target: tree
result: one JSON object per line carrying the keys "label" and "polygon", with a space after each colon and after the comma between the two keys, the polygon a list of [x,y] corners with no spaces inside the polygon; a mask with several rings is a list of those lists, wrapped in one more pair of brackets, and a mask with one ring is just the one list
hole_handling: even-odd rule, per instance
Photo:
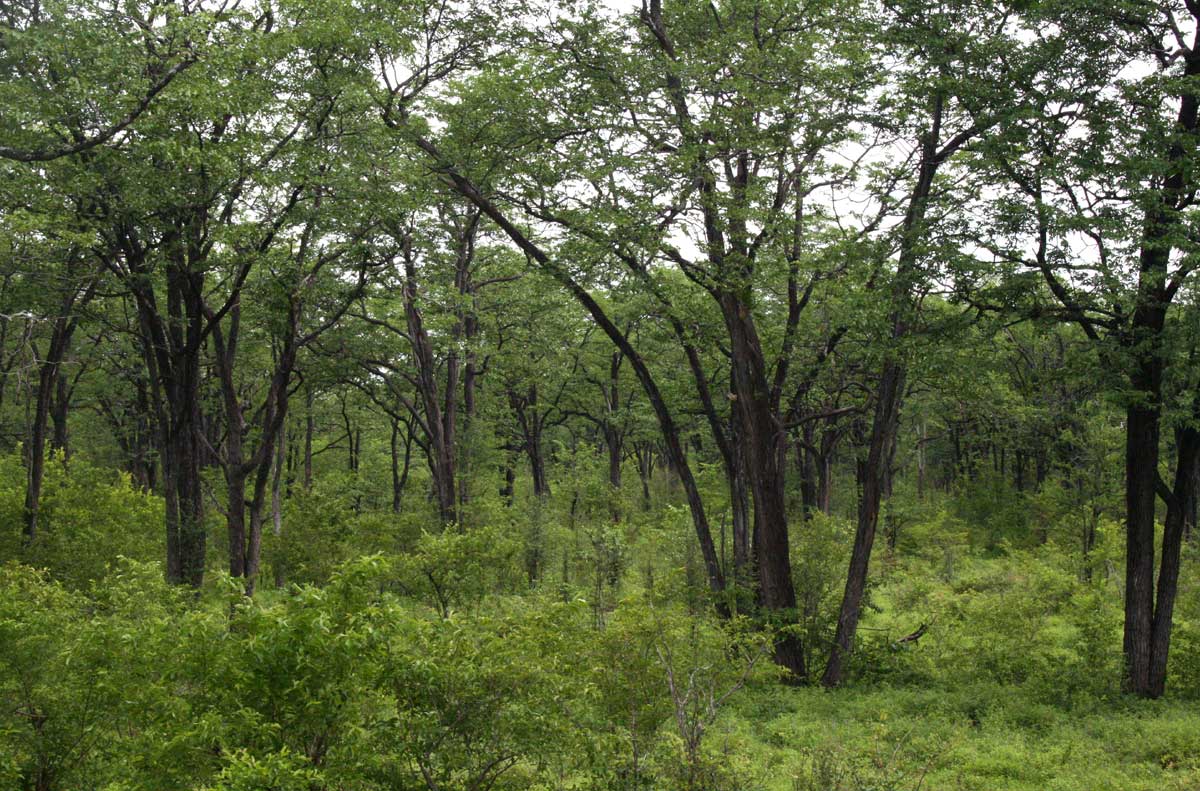
{"label": "tree", "polygon": [[[1188,396],[1178,413],[1168,405],[1189,388],[1191,336],[1182,300],[1194,269],[1191,231],[1194,184],[1190,164],[1197,151],[1198,110],[1193,84],[1200,73],[1200,10],[1192,4],[1149,3],[1117,13],[1103,6],[1074,9],[1048,5],[1045,15],[1086,45],[1078,58],[1039,90],[1036,112],[1018,124],[1020,133],[984,163],[1006,196],[991,214],[993,232],[984,244],[1009,270],[992,300],[1031,313],[1077,324],[1096,347],[1107,370],[1118,373],[1126,415],[1125,438],[1126,566],[1124,647],[1127,690],[1146,697],[1163,694],[1183,531],[1195,498],[1200,445]],[[1164,421],[1177,427],[1173,483],[1160,479],[1159,465]],[[1164,499],[1167,509],[1159,572],[1155,581],[1155,500]],[[1017,283],[1027,283],[1030,275],[1044,284],[1033,301],[1005,300]],[[1138,68],[1143,75],[1124,81],[1123,72]]]}

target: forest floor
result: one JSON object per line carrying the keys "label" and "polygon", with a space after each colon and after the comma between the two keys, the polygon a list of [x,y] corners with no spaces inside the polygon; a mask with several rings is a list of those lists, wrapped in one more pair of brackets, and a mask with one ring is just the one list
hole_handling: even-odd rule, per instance
{"label": "forest floor", "polygon": [[[1091,581],[1081,579],[1064,556],[1049,547],[989,557],[918,559],[882,562],[863,625],[858,681],[840,690],[755,683],[733,699],[722,723],[725,749],[772,791],[825,791],[829,789],[932,791],[1159,791],[1200,789],[1200,707],[1195,700],[1200,681],[1195,617],[1200,601],[1194,576],[1182,598],[1185,612],[1176,622],[1171,691],[1164,700],[1142,701],[1119,693],[1119,592],[1116,575],[1095,574]],[[896,642],[921,625],[928,629],[917,641]]]}
{"label": "forest floor", "polygon": [[[72,477],[51,489],[56,529],[28,565],[0,564],[0,699],[17,702],[0,708],[0,789],[19,788],[43,766],[64,766],[53,788],[263,790],[426,788],[417,764],[442,778],[439,789],[463,789],[498,756],[505,771],[488,787],[526,791],[1018,791],[1195,791],[1200,788],[1200,544],[1185,547],[1165,698],[1142,701],[1121,693],[1121,526],[1103,521],[1085,559],[1068,520],[1053,529],[1002,528],[933,502],[878,546],[847,682],[837,690],[783,684],[767,657],[769,638],[749,619],[719,620],[707,599],[686,512],[671,508],[637,511],[615,526],[601,498],[586,518],[497,508],[494,525],[430,533],[427,515],[357,514],[345,496],[312,494],[288,512],[288,542],[265,555],[288,570],[288,584],[246,598],[215,557],[200,595],[164,585],[161,562],[161,502],[78,464]],[[808,665],[820,672],[840,594],[854,525],[843,516],[797,523],[791,554]],[[21,506],[19,476],[0,476],[0,515],[14,525]],[[537,546],[541,574],[530,584],[530,546]],[[18,552],[0,541],[0,559]]]}

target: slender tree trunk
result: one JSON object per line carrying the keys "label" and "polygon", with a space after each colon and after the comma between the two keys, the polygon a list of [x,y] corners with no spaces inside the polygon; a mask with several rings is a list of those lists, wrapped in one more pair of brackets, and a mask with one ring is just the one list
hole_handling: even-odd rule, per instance
{"label": "slender tree trunk", "polygon": [[1173,489],[1168,501],[1162,541],[1161,560],[1157,583],[1150,644],[1150,657],[1147,675],[1146,697],[1160,698],[1165,690],[1168,656],[1172,630],[1174,606],[1177,594],[1182,544],[1187,520],[1196,497],[1196,472],[1200,462],[1200,431],[1190,426],[1178,431],[1177,463]]}
{"label": "slender tree trunk", "polygon": [[751,498],[748,485],[744,443],[740,440],[741,422],[735,406],[731,411],[731,463],[726,463],[725,467],[730,496],[735,579],[739,585],[754,593],[755,581],[751,576],[753,553],[753,530],[751,520]]}
{"label": "slender tree trunk", "polygon": [[283,532],[282,513],[283,473],[289,457],[288,449],[288,430],[281,430],[279,434],[277,448],[274,461],[271,495],[272,533],[277,560],[274,566],[274,584],[277,589],[283,588],[286,580],[286,572],[282,559],[282,542]]}
{"label": "slender tree trunk", "polygon": [[441,521],[445,523],[456,523],[458,519],[455,454],[456,406],[458,386],[457,357],[452,355],[447,362],[447,385],[444,402],[436,377],[436,362],[418,303],[418,288],[414,255],[410,241],[406,241],[404,252],[404,265],[405,277],[403,295],[408,333],[417,374],[416,379],[424,411],[424,422],[428,437],[427,446],[434,493]]}
{"label": "slender tree trunk", "polygon": [[821,455],[817,462],[818,482],[817,499],[821,512],[827,516],[832,515],[832,453]]}
{"label": "slender tree trunk", "polygon": [[878,524],[881,502],[888,485],[888,470],[898,428],[900,404],[904,386],[905,372],[899,362],[887,361],[882,373],[865,467],[860,471],[861,487],[857,530],[832,649],[821,682],[826,686],[836,686],[842,682],[845,659],[851,651],[859,620],[869,567],[869,561]]}
{"label": "slender tree trunk", "polygon": [[311,489],[313,480],[313,445],[315,424],[314,411],[314,395],[311,386],[305,386],[305,424],[303,466],[303,487],[306,491]]}
{"label": "slender tree trunk", "polygon": [[[834,640],[821,683],[828,687],[838,686],[843,679],[845,660],[852,649],[861,612],[861,607],[882,500],[890,491],[891,471],[907,372],[899,351],[889,349],[881,371],[859,504],[856,534]],[[895,344],[910,332],[910,312],[915,309],[912,293],[918,273],[918,244],[925,232],[925,218],[936,172],[945,155],[939,152],[941,123],[945,107],[945,98],[938,92],[932,98],[930,125],[920,141],[921,153],[918,174],[904,218],[897,268],[890,290],[890,340]]]}
{"label": "slender tree trunk", "polygon": [[33,417],[29,433],[29,441],[26,449],[27,465],[27,478],[24,508],[23,542],[27,546],[32,546],[38,538],[42,483],[44,478],[47,422],[50,406],[52,381],[58,364],[47,361],[40,366],[35,398]]}
{"label": "slender tree trunk", "polygon": [[608,460],[608,483],[614,489],[620,489],[622,484],[623,437],[620,432],[610,426],[606,425],[604,431],[605,442]]}
{"label": "slender tree trunk", "polygon": [[643,510],[649,510],[652,504],[650,488],[650,483],[653,472],[653,450],[649,442],[637,442],[634,452],[642,493]]}
{"label": "slender tree trunk", "polygon": [[811,519],[819,508],[817,497],[816,465],[814,459],[814,454],[811,449],[815,440],[815,431],[810,421],[804,425],[803,434],[803,441],[797,443],[797,467],[800,473],[800,484],[803,514],[806,521]]}
{"label": "slender tree trunk", "polygon": [[508,459],[503,468],[503,472],[504,484],[499,493],[504,501],[506,507],[512,508],[515,485],[515,473],[512,460]]}
{"label": "slender tree trunk", "polygon": [[402,504],[402,498],[409,474],[411,458],[411,451],[413,438],[411,429],[406,426],[402,465],[400,461],[399,444],[399,429],[403,422],[393,418],[391,443],[392,499],[392,513],[400,513]]}
{"label": "slender tree trunk", "polygon": [[23,517],[23,543],[27,546],[32,545],[38,538],[42,487],[44,478],[47,431],[50,418],[54,418],[54,448],[65,449],[66,435],[66,393],[62,393],[59,404],[55,403],[55,391],[64,379],[61,370],[78,320],[73,314],[77,308],[90,301],[94,288],[90,285],[82,294],[73,290],[59,303],[59,315],[55,317],[45,355],[39,364],[33,416],[26,450],[27,464],[27,475]]}

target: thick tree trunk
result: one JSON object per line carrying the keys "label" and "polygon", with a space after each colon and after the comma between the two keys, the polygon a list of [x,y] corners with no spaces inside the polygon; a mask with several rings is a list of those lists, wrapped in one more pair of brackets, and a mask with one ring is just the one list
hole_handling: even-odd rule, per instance
{"label": "thick tree trunk", "polygon": [[1126,567],[1125,615],[1123,644],[1126,667],[1125,683],[1129,691],[1143,695],[1149,695],[1154,611],[1154,546],[1156,491],[1159,444],[1159,414],[1157,409],[1135,406],[1128,409],[1126,443]]}
{"label": "thick tree trunk", "polygon": [[[736,295],[727,292],[721,295],[721,307],[731,344],[732,368],[732,386],[736,400],[735,412],[740,422],[740,440],[745,452],[745,469],[754,506],[754,553],[757,564],[760,602],[766,610],[784,619],[795,619],[796,599],[790,565],[788,526],[785,501],[786,433],[773,402],[761,346],[749,309]],[[795,635],[788,635],[776,639],[775,661],[790,671],[797,680],[807,676],[802,643]]]}
{"label": "thick tree trunk", "polygon": [[[611,354],[610,359],[608,384],[604,389],[606,414],[602,424],[603,432],[608,458],[608,478],[610,486],[617,490],[622,487],[622,465],[624,445],[624,432],[618,428],[617,419],[621,406],[620,369],[625,356],[617,350]],[[614,510],[614,518],[619,520],[620,514]],[[616,498],[613,499],[615,509]]]}
{"label": "thick tree trunk", "polygon": [[730,496],[735,579],[739,588],[743,587],[755,594],[756,583],[751,574],[754,548],[753,539],[751,500],[748,483],[744,444],[741,440],[742,422],[735,403],[730,416],[730,433],[733,440],[730,444],[730,459],[724,464]]}
{"label": "thick tree trunk", "polygon": [[186,377],[174,389],[178,399],[173,401],[169,421],[171,425],[164,433],[162,453],[164,488],[167,510],[167,579],[174,584],[187,584],[198,588],[203,580],[206,555],[206,538],[200,465],[199,402],[197,388],[199,371],[196,365],[194,371],[196,378]]}
{"label": "thick tree trunk", "polygon": [[546,467],[540,435],[539,431],[536,440],[527,446],[527,452],[530,460],[533,488],[536,497],[544,498],[551,494],[546,471]]}
{"label": "thick tree trunk", "polygon": [[50,415],[53,426],[53,434],[51,438],[51,447],[62,455],[64,461],[68,461],[70,456],[69,433],[69,418],[71,388],[68,378],[62,370],[60,365],[60,369],[57,373],[55,391],[52,401]]}
{"label": "thick tree trunk", "polygon": [[166,319],[158,312],[153,292],[143,285],[135,286],[144,355],[155,384],[153,402],[156,407],[166,515],[167,549],[166,577],[170,583],[200,587],[205,570],[207,539],[205,527],[201,464],[203,453],[200,388],[203,329],[202,304],[203,274],[191,271],[176,258],[168,265],[167,284],[168,311]]}

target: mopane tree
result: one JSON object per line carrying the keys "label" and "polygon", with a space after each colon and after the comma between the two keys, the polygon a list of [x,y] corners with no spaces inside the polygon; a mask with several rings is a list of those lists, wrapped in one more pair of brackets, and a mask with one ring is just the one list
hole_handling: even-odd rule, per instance
{"label": "mopane tree", "polygon": [[[860,43],[850,44],[857,12],[853,4],[829,4],[803,10],[789,5],[732,4],[722,7],[652,2],[637,15],[608,18],[599,10],[585,8],[551,30],[534,34],[523,60],[489,73],[472,89],[472,109],[455,114],[460,140],[484,138],[494,149],[509,151],[507,172],[489,177],[502,191],[489,198],[454,154],[425,137],[417,144],[438,163],[454,186],[480,202],[535,260],[552,270],[589,311],[633,367],[659,417],[671,461],[684,479],[713,588],[723,585],[699,495],[694,489],[673,419],[649,368],[587,288],[599,265],[636,284],[660,303],[692,365],[693,383],[729,465],[735,464],[720,400],[730,402],[754,507],[753,539],[758,597],[767,612],[786,622],[796,605],[790,570],[784,490],[786,438],[781,403],[793,356],[795,326],[822,274],[808,250],[810,225],[821,225],[820,212],[809,208],[815,192],[847,175],[828,161],[828,154],[850,138],[855,97],[872,75]],[[713,397],[672,287],[659,276],[663,267],[683,273],[682,287],[705,295],[720,318],[730,369],[730,396]],[[807,673],[795,638],[780,638],[776,657],[800,679]],[[556,253],[517,225],[526,221],[564,238]],[[521,89],[536,74],[556,75],[538,93]],[[592,273],[573,268],[590,262]]]}
{"label": "mopane tree", "polygon": [[[1125,402],[1125,481],[1126,563],[1124,647],[1126,689],[1146,697],[1163,694],[1183,532],[1195,506],[1200,455],[1194,352],[1197,343],[1190,294],[1196,264],[1195,163],[1200,139],[1200,99],[1195,88],[1200,75],[1200,9],[1194,3],[1150,2],[1131,5],[1118,13],[1105,4],[1046,4],[1041,13],[1079,44],[1081,54],[1039,90],[1034,111],[1018,123],[1009,144],[987,153],[978,172],[1004,194],[986,208],[993,232],[983,243],[1008,274],[982,299],[1018,312],[1077,324],[1091,341]],[[1160,498],[1167,506],[1157,580],[1155,573],[1156,504]],[[1160,464],[1165,428],[1176,433],[1166,481]],[[1035,299],[1016,299],[1018,288]]]}
{"label": "mopane tree", "polygon": [[1058,81],[1061,68],[1075,53],[1070,35],[1043,24],[1036,5],[954,1],[931,4],[901,0],[887,4],[881,42],[898,59],[891,73],[894,96],[881,104],[883,128],[893,131],[895,149],[904,152],[900,167],[884,167],[873,189],[884,209],[896,212],[886,234],[886,257],[877,277],[868,280],[868,292],[877,296],[886,316],[872,344],[879,357],[858,511],[856,535],[833,646],[821,681],[829,687],[841,683],[846,657],[853,648],[881,506],[888,493],[903,400],[913,355],[934,338],[922,328],[922,305],[932,286],[959,259],[963,243],[961,207],[978,186],[948,174],[969,150],[991,144],[1036,105],[1039,91]]}

